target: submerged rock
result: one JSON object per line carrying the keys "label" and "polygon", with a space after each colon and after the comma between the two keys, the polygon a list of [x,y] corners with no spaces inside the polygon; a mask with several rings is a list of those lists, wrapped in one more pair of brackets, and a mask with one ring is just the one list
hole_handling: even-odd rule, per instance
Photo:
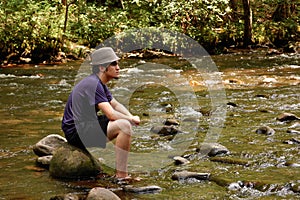
{"label": "submerged rock", "polygon": [[172,175],[172,179],[175,180],[184,180],[192,178],[199,180],[208,180],[210,175],[210,173],[202,173],[186,171],[179,171],[181,172],[176,172]]}
{"label": "submerged rock", "polygon": [[124,191],[129,192],[141,194],[156,193],[158,193],[162,191],[162,188],[158,186],[153,185],[149,186],[135,187],[131,185],[128,185],[124,187]]}
{"label": "submerged rock", "polygon": [[55,150],[60,147],[67,143],[67,140],[63,137],[57,134],[50,134],[42,139],[33,146],[33,150],[36,155],[40,157],[43,156],[45,156],[52,155]]}
{"label": "submerged rock", "polygon": [[197,148],[197,153],[198,151],[199,156],[207,155],[211,157],[218,155],[220,155],[229,154],[230,152],[226,147],[218,143],[202,143],[200,147],[201,148]]}
{"label": "submerged rock", "polygon": [[260,134],[269,135],[274,135],[275,134],[275,130],[268,126],[263,126],[261,127],[256,130],[256,133]]}
{"label": "submerged rock", "polygon": [[84,178],[91,177],[96,175],[101,171],[100,162],[98,161],[94,158],[88,153],[82,150],[77,148],[70,145],[66,145],[59,148],[54,152],[53,157],[50,163],[49,171],[51,176],[53,177],[60,178],[71,178],[69,179],[78,178]]}
{"label": "submerged rock", "polygon": [[87,200],[121,200],[116,194],[109,190],[101,187],[97,187],[95,188],[94,188],[90,190],[86,199]]}
{"label": "submerged rock", "polygon": [[287,121],[300,120],[300,118],[294,114],[290,113],[283,113],[281,114],[276,118],[277,120],[282,122]]}

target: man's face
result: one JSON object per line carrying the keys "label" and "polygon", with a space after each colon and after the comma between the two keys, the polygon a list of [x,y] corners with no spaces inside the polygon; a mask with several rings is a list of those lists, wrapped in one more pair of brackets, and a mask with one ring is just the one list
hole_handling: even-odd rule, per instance
{"label": "man's face", "polygon": [[118,61],[115,61],[111,63],[107,68],[105,73],[107,74],[105,75],[112,77],[110,78],[118,79],[120,74],[119,75],[120,69],[120,68],[118,64]]}

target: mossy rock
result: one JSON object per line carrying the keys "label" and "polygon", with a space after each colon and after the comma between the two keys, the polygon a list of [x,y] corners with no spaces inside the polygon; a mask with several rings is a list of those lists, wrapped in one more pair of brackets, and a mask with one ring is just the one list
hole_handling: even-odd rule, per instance
{"label": "mossy rock", "polygon": [[89,153],[77,148],[70,145],[64,145],[56,150],[53,155],[53,157],[50,163],[49,171],[51,176],[57,178],[66,178],[70,179],[79,178],[84,178],[91,177],[95,176],[101,171],[100,162],[96,159]]}

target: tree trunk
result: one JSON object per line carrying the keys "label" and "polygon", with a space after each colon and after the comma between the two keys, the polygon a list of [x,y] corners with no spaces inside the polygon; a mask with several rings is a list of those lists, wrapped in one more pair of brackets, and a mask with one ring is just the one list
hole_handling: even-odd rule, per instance
{"label": "tree trunk", "polygon": [[67,0],[63,0],[66,1],[64,3],[66,4],[64,4],[66,7],[65,14],[65,18],[63,32],[64,34],[66,32],[68,17],[68,11],[69,5],[67,4]]}
{"label": "tree trunk", "polygon": [[243,0],[244,16],[244,47],[246,47],[252,43],[252,11],[250,5],[250,0]]}
{"label": "tree trunk", "polygon": [[233,12],[232,11],[233,15],[232,13],[232,19],[230,20],[235,21],[239,20],[238,19],[237,15],[238,11],[238,0],[230,0],[230,8],[231,8]]}

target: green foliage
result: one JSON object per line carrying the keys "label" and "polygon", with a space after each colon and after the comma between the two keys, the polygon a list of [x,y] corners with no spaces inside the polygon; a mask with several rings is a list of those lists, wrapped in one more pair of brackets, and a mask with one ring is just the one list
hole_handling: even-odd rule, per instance
{"label": "green foliage", "polygon": [[[66,6],[62,5],[60,0],[5,0],[0,2],[0,60],[6,60],[23,57],[31,57],[33,62],[50,61],[61,51],[68,52],[73,50],[67,44],[74,43],[91,47],[95,47],[109,37],[130,29],[151,27],[164,28],[182,33],[196,40],[209,51],[214,53],[216,49],[232,45],[239,45],[243,40],[243,8],[241,4],[237,4],[237,10],[231,10],[229,0],[178,0],[174,1],[166,0],[125,0],[121,1],[113,0],[95,0],[88,3],[84,0],[77,0],[68,6],[68,18],[65,32],[64,29]],[[289,17],[281,21],[274,21],[272,18],[277,6],[284,4],[288,6],[293,6],[295,1],[281,0],[276,1],[267,0],[251,1],[253,13],[253,44],[273,44],[277,46],[283,46],[290,42],[299,40],[299,9],[291,10]],[[165,39],[165,42],[173,42]]]}
{"label": "green foliage", "polygon": [[5,59],[5,56],[26,57],[31,57],[34,61],[49,60],[51,56],[59,51],[62,46],[61,35],[62,37],[62,31],[61,27],[62,23],[61,17],[58,17],[60,12],[61,7],[57,4],[53,3],[49,4],[48,1],[41,1],[37,3],[32,0],[28,1],[21,1],[1,2],[1,16],[0,23],[3,27],[0,31],[0,39],[1,59]]}

